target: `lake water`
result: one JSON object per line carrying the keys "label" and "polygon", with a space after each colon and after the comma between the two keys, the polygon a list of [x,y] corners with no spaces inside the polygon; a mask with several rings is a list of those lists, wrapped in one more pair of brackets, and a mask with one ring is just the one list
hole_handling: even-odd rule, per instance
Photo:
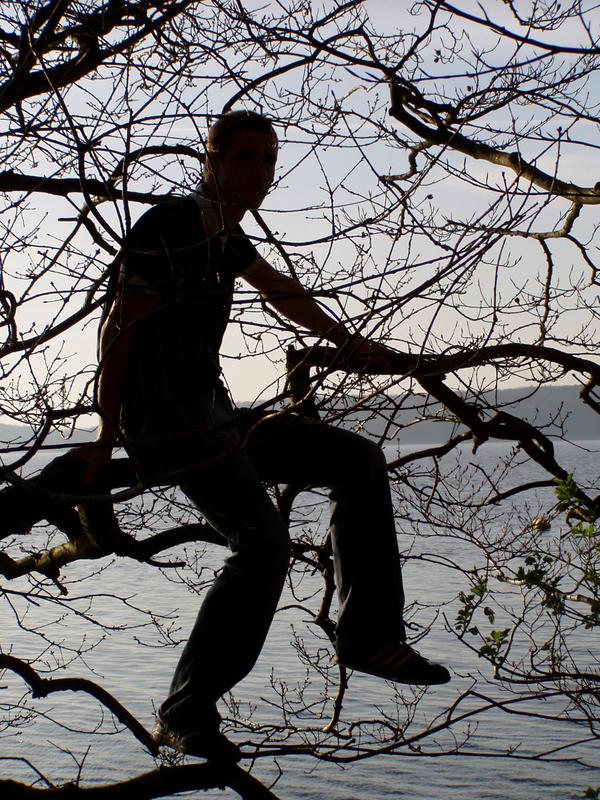
{"label": "lake water", "polygon": [[[3,598],[1,648],[23,659],[40,654],[40,634],[61,643],[62,650],[50,645],[38,665],[65,665],[55,676],[77,675],[98,680],[148,727],[152,726],[153,704],[162,701],[181,645],[171,646],[170,639],[183,641],[194,620],[200,599],[185,584],[200,593],[225,552],[211,547],[198,560],[198,571],[164,571],[120,559],[76,564],[63,571],[70,590],[61,612],[54,603],[43,604],[44,589],[17,626],[16,617],[25,613],[27,600],[16,593]],[[557,706],[547,701],[547,721],[490,710],[422,744],[424,755],[406,750],[359,761],[343,768],[298,754],[279,759],[283,772],[273,791],[285,800],[351,800],[355,798],[445,798],[449,800],[552,800],[581,797],[587,785],[600,785],[598,746],[581,727],[552,721]],[[0,770],[3,776],[33,781],[32,771],[22,759],[29,759],[55,783],[75,778],[78,769],[68,749],[82,761],[82,781],[89,785],[128,777],[154,768],[154,761],[127,731],[118,731],[94,701],[83,694],[64,693],[32,701],[19,678],[5,673],[0,692]],[[404,569],[407,598],[414,603],[414,619],[421,624],[434,620],[432,629],[419,646],[425,655],[450,667],[454,677],[449,685],[430,689],[419,705],[415,726],[442,713],[477,680],[491,697],[495,690],[483,680],[490,677],[491,667],[471,650],[460,646],[436,611],[441,605],[451,623],[458,607],[452,599],[469,584],[449,562],[478,567],[481,553],[469,543],[436,531],[413,540],[410,531],[411,511],[404,510],[399,526],[401,550],[410,554]],[[306,672],[296,641],[328,661],[327,644],[310,619],[318,605],[319,580],[303,579],[293,596],[287,587],[266,646],[254,671],[234,692],[242,715],[256,725],[279,725],[283,716],[276,699],[282,682],[287,687],[290,704],[301,687],[303,704],[320,703],[324,685],[318,680],[304,688]],[[354,674],[347,689],[340,728],[353,719],[395,715],[395,702],[413,698],[411,689],[404,687],[400,696],[392,686],[369,676]],[[592,442],[581,448],[559,445],[581,484],[598,486],[600,443]],[[482,469],[489,474],[507,450],[506,445],[490,443],[477,455]],[[268,784],[279,774],[277,765],[267,758],[258,760],[252,771]],[[598,630],[587,632],[580,642],[591,664],[600,647]],[[570,742],[579,742],[550,761],[530,761],[528,756]],[[325,724],[331,711],[331,700],[326,698],[324,719],[318,720],[310,707],[301,715],[307,728]],[[543,477],[525,464],[512,470],[510,484]],[[34,717],[6,722],[9,705],[17,702]],[[472,737],[460,755],[434,755],[466,738]],[[188,793],[188,797],[237,798],[231,791]],[[536,502],[542,510],[552,504],[552,489],[539,491]],[[25,580],[3,584],[14,592],[32,590],[32,583]],[[143,610],[150,610],[163,625],[163,634],[148,622]],[[312,509],[312,526],[321,526],[325,509]],[[563,520],[554,520],[550,535],[557,535]],[[584,767],[567,760],[577,757],[590,766]],[[90,619],[108,624],[109,631],[94,625]],[[458,462],[473,459],[465,449]],[[101,735],[89,736],[80,732],[97,729]],[[149,524],[155,510],[146,503]],[[509,748],[516,749],[516,757],[504,757]],[[237,741],[256,737],[239,732]],[[38,628],[38,634],[26,633],[26,627]],[[336,686],[329,686],[327,696],[335,694]],[[75,652],[90,649],[82,658]]]}

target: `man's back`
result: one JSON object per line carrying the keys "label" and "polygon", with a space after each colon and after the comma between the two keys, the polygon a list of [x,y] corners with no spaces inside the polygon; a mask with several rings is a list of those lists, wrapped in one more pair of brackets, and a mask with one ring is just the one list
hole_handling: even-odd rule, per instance
{"label": "man's back", "polygon": [[127,434],[136,437],[150,429],[159,430],[173,423],[172,416],[182,404],[193,402],[193,398],[212,394],[220,385],[219,351],[230,313],[235,277],[256,259],[256,251],[239,226],[225,238],[218,231],[208,230],[210,222],[193,196],[172,200],[150,209],[132,228],[124,250],[122,292],[144,292],[156,298],[151,312],[137,322],[132,341],[132,350],[123,393],[123,420]]}

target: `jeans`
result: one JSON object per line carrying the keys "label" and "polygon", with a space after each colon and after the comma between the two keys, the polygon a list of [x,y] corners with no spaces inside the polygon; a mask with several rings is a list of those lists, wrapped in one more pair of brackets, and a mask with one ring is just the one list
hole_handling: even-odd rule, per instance
{"label": "jeans", "polygon": [[204,599],[192,631],[178,663],[168,697],[159,709],[160,716],[168,726],[178,731],[219,724],[215,701],[249,673],[258,657],[272,621],[288,569],[291,549],[288,527],[263,486],[263,481],[327,487],[330,491],[330,532],[339,604],[335,646],[370,649],[381,643],[406,639],[402,618],[404,599],[392,504],[385,459],[379,447],[360,435],[288,412],[261,421],[244,437],[227,396],[218,395],[189,411],[190,419],[179,418],[180,426],[194,434],[181,440],[174,450],[172,437],[144,457],[156,466],[189,467],[179,485],[208,522],[227,539],[231,553]]}

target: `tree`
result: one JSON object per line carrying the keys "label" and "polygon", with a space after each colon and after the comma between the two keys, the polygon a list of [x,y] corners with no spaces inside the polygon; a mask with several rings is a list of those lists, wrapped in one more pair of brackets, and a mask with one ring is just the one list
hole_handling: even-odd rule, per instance
{"label": "tree", "polygon": [[[72,458],[72,431],[89,423],[95,388],[94,332],[103,306],[113,289],[121,242],[143,206],[191,189],[200,179],[203,134],[212,115],[236,105],[273,115],[283,142],[275,205],[256,215],[251,230],[272,262],[296,275],[344,321],[399,352],[387,375],[377,374],[368,362],[308,340],[249,295],[240,294],[228,347],[233,369],[239,357],[283,378],[255,401],[276,410],[288,395],[310,414],[374,429],[382,444],[433,419],[455,426],[444,442],[390,457],[401,533],[411,527],[461,588],[437,614],[415,615],[412,630],[420,637],[431,623],[445,628],[470,659],[469,677],[439,716],[423,720],[421,694],[397,694],[394,710],[373,720],[347,718],[343,710],[349,677],[334,666],[328,644],[335,614],[327,544],[294,486],[274,492],[297,530],[291,585],[299,598],[312,570],[323,576],[320,601],[297,601],[314,615],[315,641],[294,641],[308,678],[297,694],[274,679],[280,703],[278,726],[254,724],[231,699],[229,725],[248,738],[244,750],[259,760],[300,753],[341,764],[408,748],[427,754],[469,750],[468,720],[511,712],[545,720],[550,699],[553,717],[573,723],[581,741],[597,740],[599,591],[598,536],[599,497],[564,464],[565,410],[525,420],[498,392],[511,386],[520,400],[566,379],[580,383],[580,403],[599,413],[598,313],[596,144],[600,45],[593,3],[492,3],[486,12],[469,4],[430,0],[402,5],[392,22],[376,0],[254,5],[240,0],[109,0],[6,2],[1,11],[2,280],[1,411],[6,419],[27,426],[2,446],[2,605],[33,648],[3,638],[0,660],[7,682],[24,681],[35,698],[66,690],[88,693],[155,756],[147,728],[95,677],[75,674],[110,623],[95,614],[94,599],[103,593],[132,604],[115,583],[115,555],[195,584],[203,569],[197,544],[220,545],[214,534],[185,508],[162,504],[165,489],[140,485],[126,457],[113,461],[98,495],[86,490]],[[274,795],[244,769],[218,770],[208,764],[177,764],[110,785],[107,796],[134,791],[147,798],[192,788],[227,785],[246,798]],[[491,472],[452,457],[467,443],[480,452],[497,440],[514,445]],[[3,711],[8,731],[28,722],[36,707],[19,701]],[[61,641],[59,622],[65,614],[86,628],[78,645]],[[70,586],[90,559],[100,572],[100,590]],[[172,622],[148,610],[146,617],[166,643],[174,641]],[[24,779],[2,782],[18,798],[40,793]],[[33,781],[49,787],[55,778],[31,763]],[[556,488],[557,497],[538,509],[534,492]],[[50,460],[56,430],[66,436],[63,455]],[[457,542],[473,560],[460,564],[448,555]],[[418,546],[406,555],[426,563],[432,557]],[[288,347],[287,385],[280,357]],[[71,661],[71,678],[54,674]],[[548,758],[559,746],[530,756]],[[39,472],[40,454],[50,463]]]}

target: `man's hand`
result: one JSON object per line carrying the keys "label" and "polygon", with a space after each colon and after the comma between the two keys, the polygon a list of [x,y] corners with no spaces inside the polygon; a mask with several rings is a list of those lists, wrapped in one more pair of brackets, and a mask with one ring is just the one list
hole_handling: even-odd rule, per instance
{"label": "man's hand", "polygon": [[90,487],[96,482],[97,476],[99,471],[110,462],[113,447],[112,442],[107,442],[99,440],[92,443],[83,445],[72,450],[63,458],[69,463],[76,465],[82,469],[82,479],[84,486]]}
{"label": "man's hand", "polygon": [[334,320],[296,280],[277,271],[260,256],[242,275],[246,281],[260,292],[263,297],[279,312],[295,323],[302,326],[315,335],[332,342],[345,356],[356,358],[363,362],[368,372],[388,374],[394,372],[394,358],[397,354],[385,346],[350,332],[343,322]]}
{"label": "man's hand", "polygon": [[86,467],[83,478],[86,485],[90,485],[95,481],[98,471],[110,462],[112,453],[112,444],[107,444],[103,442],[96,442],[91,446],[86,455]]}

